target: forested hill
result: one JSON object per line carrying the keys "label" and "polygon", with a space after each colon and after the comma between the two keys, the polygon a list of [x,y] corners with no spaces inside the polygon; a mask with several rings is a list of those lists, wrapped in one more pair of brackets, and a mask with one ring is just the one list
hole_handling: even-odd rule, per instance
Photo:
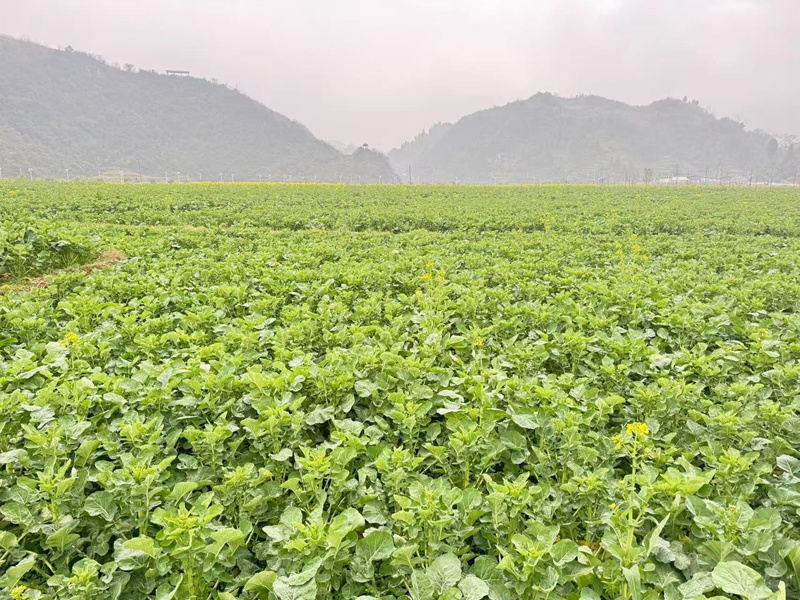
{"label": "forested hill", "polygon": [[44,177],[64,177],[68,168],[74,176],[97,176],[98,171],[119,170],[155,175],[190,174],[192,178],[212,179],[234,175],[236,179],[290,179],[386,181],[395,178],[384,155],[363,148],[349,157],[314,136],[306,127],[223,85],[194,77],[174,76],[108,65],[100,58],[69,50],[55,50],[31,43],[0,36],[0,167],[4,175],[24,173]]}
{"label": "forested hill", "polygon": [[471,114],[454,124],[440,124],[389,153],[389,159],[398,174],[406,173],[410,164],[414,180],[437,182],[464,181],[532,182],[539,181],[656,180],[662,178],[704,178],[734,181],[752,177],[764,181],[794,180],[800,158],[793,147],[783,147],[769,134],[746,130],[743,124],[727,118],[717,118],[694,101],[667,99],[644,106],[633,106],[595,96],[568,98],[542,93],[528,99]]}

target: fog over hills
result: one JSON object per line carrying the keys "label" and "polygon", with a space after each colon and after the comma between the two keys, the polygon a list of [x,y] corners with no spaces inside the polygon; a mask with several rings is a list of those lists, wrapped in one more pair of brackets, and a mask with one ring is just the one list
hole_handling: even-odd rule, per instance
{"label": "fog over hills", "polygon": [[743,124],[727,118],[718,118],[700,106],[697,101],[666,99],[644,106],[633,106],[595,96],[564,98],[540,92],[529,99],[470,114],[454,124],[438,124],[388,154],[395,172],[406,175],[410,165],[414,181],[429,182],[473,181],[494,182],[577,181],[637,181],[670,178],[704,178],[777,180],[794,179],[799,168],[795,146],[783,144],[767,133],[747,130]]}
{"label": "fog over hills", "polygon": [[367,147],[319,140],[303,125],[226,86],[200,78],[136,70],[132,65],[110,66],[100,58],[70,49],[59,50],[0,36],[0,168],[4,174],[43,177],[88,177],[119,171],[171,178],[242,180],[376,182],[409,181],[409,168],[414,182],[530,183],[540,181],[590,182],[603,181],[715,180],[730,181],[795,181],[800,167],[800,157],[791,138],[778,139],[762,131],[751,131],[734,119],[718,118],[694,100],[664,99],[642,107],[588,95],[566,98],[547,93],[470,114],[453,123],[438,123],[385,156]]}
{"label": "fog over hills", "polygon": [[179,173],[208,180],[234,177],[238,180],[316,179],[330,181],[390,181],[395,178],[384,156],[363,147],[349,157],[314,136],[306,127],[223,85],[197,78],[138,71],[129,65],[119,68],[106,64],[102,59],[69,49],[63,51],[0,36],[0,167],[6,175],[32,172],[36,177],[64,177],[68,168],[73,176],[97,176],[98,171],[115,170],[174,177]]}

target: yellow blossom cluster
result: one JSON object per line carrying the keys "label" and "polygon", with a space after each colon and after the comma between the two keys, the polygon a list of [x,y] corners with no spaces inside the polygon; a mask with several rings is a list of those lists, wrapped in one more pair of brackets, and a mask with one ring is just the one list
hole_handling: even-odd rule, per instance
{"label": "yellow blossom cluster", "polygon": [[[432,261],[425,264],[427,270],[421,277],[423,281],[428,282],[434,280],[434,269],[435,265]],[[444,277],[445,271],[440,269],[436,278],[437,283],[442,284],[446,282]]]}
{"label": "yellow blossom cluster", "polygon": [[[632,252],[635,257],[639,257],[643,261],[648,261],[650,257],[642,254],[643,249],[638,241],[639,237],[638,234],[634,233],[635,234],[631,234],[630,239],[633,243]],[[615,247],[615,252],[617,256],[622,256],[625,252],[623,243],[618,242]]]}
{"label": "yellow blossom cluster", "polygon": [[28,588],[23,585],[19,585],[10,590],[10,598],[13,600],[29,600],[30,597]]}
{"label": "yellow blossom cluster", "polygon": [[627,441],[631,441],[637,438],[644,438],[651,433],[647,424],[642,422],[634,422],[626,424],[625,434],[617,434],[611,437],[611,441],[615,443],[617,450],[620,450]]}
{"label": "yellow blossom cluster", "polygon": [[650,433],[649,427],[646,423],[637,422],[633,423],[626,424],[626,431],[629,436],[631,435],[646,436]]}
{"label": "yellow blossom cluster", "polygon": [[77,344],[80,339],[79,335],[73,332],[66,334],[66,335],[61,343],[62,346],[68,348],[73,346]]}

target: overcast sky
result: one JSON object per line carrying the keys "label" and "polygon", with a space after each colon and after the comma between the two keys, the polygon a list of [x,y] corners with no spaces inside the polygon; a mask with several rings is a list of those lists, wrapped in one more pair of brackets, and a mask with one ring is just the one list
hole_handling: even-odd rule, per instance
{"label": "overcast sky", "polygon": [[283,0],[0,0],[0,32],[28,38],[52,47],[69,45],[115,61],[155,70],[180,69],[233,85],[271,108],[305,124],[319,137],[389,149],[438,121],[451,121],[477,110],[528,97],[541,90],[567,95],[586,92],[641,105],[666,96],[695,98],[721,116],[736,116],[749,125],[778,133],[800,133],[800,0]]}

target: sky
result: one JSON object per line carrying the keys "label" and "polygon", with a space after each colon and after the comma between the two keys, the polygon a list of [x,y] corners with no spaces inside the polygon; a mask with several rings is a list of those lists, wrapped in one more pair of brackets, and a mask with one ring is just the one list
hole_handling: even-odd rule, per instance
{"label": "sky", "polygon": [[453,121],[475,111],[526,98],[542,90],[562,95],[594,94],[638,105],[669,97],[696,99],[719,116],[730,116],[775,134],[800,133],[800,0],[123,0],[0,0],[0,33],[27,38],[51,47],[71,45],[76,49],[104,56],[106,60],[154,70],[179,69],[229,84],[284,115],[301,122],[320,138],[390,150],[436,122]]}

